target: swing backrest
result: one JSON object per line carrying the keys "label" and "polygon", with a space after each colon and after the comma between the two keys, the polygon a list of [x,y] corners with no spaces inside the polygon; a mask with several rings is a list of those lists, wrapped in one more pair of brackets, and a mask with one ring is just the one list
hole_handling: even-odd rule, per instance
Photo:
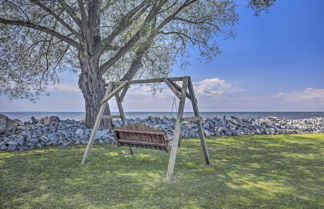
{"label": "swing backrest", "polygon": [[169,151],[169,139],[167,138],[167,134],[165,131],[144,125],[145,124],[132,124],[130,125],[124,126],[114,129],[115,133],[115,137],[118,145],[121,146],[126,146],[146,148],[154,149],[163,150],[167,152]]}

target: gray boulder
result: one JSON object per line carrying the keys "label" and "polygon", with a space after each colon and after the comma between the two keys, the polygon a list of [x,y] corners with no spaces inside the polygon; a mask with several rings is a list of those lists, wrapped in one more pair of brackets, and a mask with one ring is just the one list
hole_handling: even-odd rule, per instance
{"label": "gray boulder", "polygon": [[46,116],[46,117],[41,119],[40,121],[44,124],[48,124],[46,125],[52,124],[56,124],[60,122],[60,118],[57,116]]}
{"label": "gray boulder", "polygon": [[0,133],[3,133],[9,131],[15,131],[20,124],[21,126],[21,121],[19,120],[13,120],[6,116],[7,115],[0,114]]}
{"label": "gray boulder", "polygon": [[75,131],[75,135],[80,137],[80,136],[84,135],[84,130],[82,129],[78,129]]}

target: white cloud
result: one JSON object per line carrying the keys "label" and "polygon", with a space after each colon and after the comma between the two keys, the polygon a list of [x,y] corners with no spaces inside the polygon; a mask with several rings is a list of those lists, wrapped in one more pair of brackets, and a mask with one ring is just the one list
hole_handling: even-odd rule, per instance
{"label": "white cloud", "polygon": [[224,80],[222,80],[218,78],[213,78],[209,79],[206,79],[198,82],[194,82],[194,89],[196,94],[199,95],[211,96],[228,94],[237,92],[242,91],[242,89],[235,87],[234,87],[229,83]]}
{"label": "white cloud", "polygon": [[79,88],[76,86],[71,85],[67,84],[59,83],[48,87],[47,90],[51,92],[56,92],[73,93],[79,93],[81,92]]}

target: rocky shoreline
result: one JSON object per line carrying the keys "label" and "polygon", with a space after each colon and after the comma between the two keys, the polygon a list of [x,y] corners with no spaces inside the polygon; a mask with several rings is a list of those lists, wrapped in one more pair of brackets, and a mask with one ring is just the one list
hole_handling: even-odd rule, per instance
{"label": "rocky shoreline", "polygon": [[[5,151],[28,150],[47,146],[56,145],[66,146],[71,145],[86,144],[91,133],[91,129],[86,128],[81,121],[67,120],[61,120],[56,116],[52,116],[39,119],[32,117],[30,122],[22,122],[18,120],[13,120],[4,115],[0,115],[0,151]],[[239,118],[231,116],[229,117],[205,119],[203,123],[206,136],[233,136],[263,134],[267,134],[271,135],[278,134],[295,134],[318,133],[324,133],[324,118],[314,118],[290,120],[288,119],[281,119],[272,117],[257,119]],[[172,136],[175,123],[175,118],[148,117],[144,119],[128,119],[126,123],[142,123],[146,125],[165,130],[169,136]],[[183,138],[198,137],[197,127],[195,123],[191,122],[184,122],[182,125],[181,134]],[[97,133],[94,143],[115,143],[113,131],[109,130],[102,130]],[[122,124],[119,120],[115,120],[114,125],[118,127]]]}

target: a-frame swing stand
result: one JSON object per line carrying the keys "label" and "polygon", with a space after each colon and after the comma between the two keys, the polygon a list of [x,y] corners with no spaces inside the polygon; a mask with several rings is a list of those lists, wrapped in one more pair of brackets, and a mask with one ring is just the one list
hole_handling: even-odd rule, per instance
{"label": "a-frame swing stand", "polygon": [[[179,103],[173,138],[171,150],[168,167],[167,176],[168,180],[171,180],[174,172],[174,168],[176,159],[177,150],[180,137],[181,122],[186,121],[195,121],[198,127],[199,136],[206,163],[206,164],[210,165],[210,160],[203,129],[202,120],[199,111],[196,98],[194,92],[193,86],[191,80],[189,76],[184,77],[162,78],[158,79],[136,80],[125,81],[111,82],[108,84],[106,92],[101,104],[94,126],[85,151],[83,157],[81,164],[84,164],[89,155],[92,146],[99,126],[102,119],[111,118],[120,118],[125,125],[125,116],[124,111],[122,106],[122,102],[128,89],[131,84],[156,83],[161,82],[165,82],[170,89],[179,99]],[[107,102],[113,97],[115,97],[118,108],[120,115],[103,115]],[[184,107],[186,99],[187,98],[190,100],[192,104],[194,115],[193,117],[183,117]],[[182,81],[182,86],[180,86],[175,82]],[[131,152],[132,154],[132,148],[130,148]]]}

